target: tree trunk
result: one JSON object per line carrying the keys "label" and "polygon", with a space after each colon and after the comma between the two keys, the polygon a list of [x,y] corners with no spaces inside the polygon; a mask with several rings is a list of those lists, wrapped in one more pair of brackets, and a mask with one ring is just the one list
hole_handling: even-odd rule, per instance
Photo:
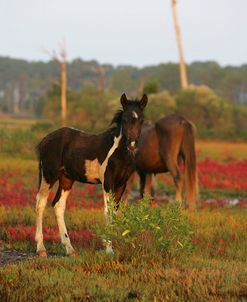
{"label": "tree trunk", "polygon": [[66,63],[67,65],[66,58],[66,53],[65,46],[64,46],[61,51],[61,60],[60,64],[61,72],[61,113],[62,125],[64,126],[66,125],[67,113],[67,68]]}
{"label": "tree trunk", "polygon": [[176,36],[177,43],[179,55],[179,62],[180,76],[181,86],[183,89],[188,87],[188,82],[186,70],[186,66],[184,60],[183,48],[182,43],[180,28],[179,26],[177,14],[177,0],[172,0],[172,8],[174,24]]}

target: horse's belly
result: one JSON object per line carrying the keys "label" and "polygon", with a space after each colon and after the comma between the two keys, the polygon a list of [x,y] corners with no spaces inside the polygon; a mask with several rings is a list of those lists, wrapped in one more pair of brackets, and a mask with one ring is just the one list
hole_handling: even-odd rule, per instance
{"label": "horse's belly", "polygon": [[136,162],[138,169],[138,170],[147,172],[148,173],[162,173],[166,168],[161,160],[158,150],[158,149],[148,146],[144,151],[144,149],[138,154],[136,158]]}
{"label": "horse's belly", "polygon": [[146,163],[143,165],[138,165],[138,170],[142,171],[146,173],[155,173],[153,174],[159,173],[163,173],[168,172],[168,170],[167,168],[163,163],[159,162],[153,163],[155,162],[153,162],[148,163],[150,164]]}

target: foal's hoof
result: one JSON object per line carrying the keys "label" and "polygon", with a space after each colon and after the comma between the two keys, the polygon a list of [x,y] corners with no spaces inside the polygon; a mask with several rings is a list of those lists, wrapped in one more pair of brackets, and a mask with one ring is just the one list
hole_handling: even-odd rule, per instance
{"label": "foal's hoof", "polygon": [[113,247],[106,247],[106,254],[111,255],[115,254],[114,253],[113,249],[111,248]]}
{"label": "foal's hoof", "polygon": [[47,253],[46,250],[41,250],[37,252],[38,256],[41,257],[47,257]]}
{"label": "foal's hoof", "polygon": [[68,256],[72,257],[76,257],[79,256],[78,252],[76,250],[72,250],[69,254],[68,252]]}

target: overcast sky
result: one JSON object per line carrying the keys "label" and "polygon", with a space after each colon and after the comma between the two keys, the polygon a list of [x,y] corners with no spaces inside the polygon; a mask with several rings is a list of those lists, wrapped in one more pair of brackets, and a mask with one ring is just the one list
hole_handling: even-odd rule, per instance
{"label": "overcast sky", "polygon": [[[101,63],[110,63],[114,65],[128,64],[140,66],[178,61],[178,56],[172,17],[171,0],[0,0],[0,56],[7,56],[32,60],[48,60],[49,58],[44,49],[51,51],[59,48],[59,42],[65,37],[67,45],[68,58],[71,60],[78,57],[84,60],[95,59]],[[223,65],[239,65],[247,62],[247,39],[246,35],[247,29],[247,0],[178,0],[178,12],[182,33],[186,62],[214,60]]]}

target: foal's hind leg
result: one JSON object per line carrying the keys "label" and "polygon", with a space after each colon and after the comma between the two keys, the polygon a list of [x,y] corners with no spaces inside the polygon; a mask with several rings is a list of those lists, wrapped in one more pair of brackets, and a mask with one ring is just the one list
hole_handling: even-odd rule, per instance
{"label": "foal's hind leg", "polygon": [[37,252],[39,256],[46,256],[46,250],[43,243],[43,215],[44,211],[50,191],[50,185],[46,182],[44,178],[42,177],[41,183],[39,191],[36,196],[36,229],[35,240],[37,243]]}
{"label": "foal's hind leg", "polygon": [[66,206],[66,201],[70,192],[71,188],[74,182],[64,176],[62,176],[62,177],[59,181],[59,185],[57,194],[56,195],[55,199],[53,202],[56,217],[58,225],[61,242],[65,247],[66,249],[66,254],[73,256],[77,254],[71,244],[64,219],[64,214]]}

